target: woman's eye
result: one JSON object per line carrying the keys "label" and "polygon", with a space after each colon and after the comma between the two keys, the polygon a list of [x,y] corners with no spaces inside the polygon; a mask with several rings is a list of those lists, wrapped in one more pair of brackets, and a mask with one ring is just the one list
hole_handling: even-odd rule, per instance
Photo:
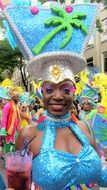
{"label": "woman's eye", "polygon": [[45,93],[49,94],[53,93],[54,89],[53,91],[53,88],[46,88]]}
{"label": "woman's eye", "polygon": [[44,85],[42,89],[43,92],[49,94],[53,93],[54,91],[54,87],[53,87],[49,85]]}
{"label": "woman's eye", "polygon": [[75,87],[73,86],[69,86],[71,87],[66,87],[63,89],[64,93],[69,95],[74,93],[75,91]]}
{"label": "woman's eye", "polygon": [[65,94],[70,94],[70,89],[68,88],[66,88],[63,90]]}

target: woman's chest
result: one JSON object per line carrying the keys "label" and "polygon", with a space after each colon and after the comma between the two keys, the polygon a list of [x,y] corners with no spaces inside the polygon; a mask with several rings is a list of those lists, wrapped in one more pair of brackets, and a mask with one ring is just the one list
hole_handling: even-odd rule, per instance
{"label": "woman's chest", "polygon": [[[70,153],[76,155],[80,152],[84,145],[82,143],[73,132],[68,129],[64,128],[66,129],[60,129],[56,130],[55,135],[54,133],[54,138],[52,139],[53,133],[52,136],[50,134],[50,137],[48,141],[49,142],[45,142],[47,143],[47,146],[50,141],[52,146],[50,148],[54,147],[53,148],[53,149],[61,151]],[[42,132],[41,131],[31,143],[30,145],[30,149],[33,153],[34,156],[37,156],[39,153],[41,149],[43,144],[44,144],[44,140],[43,136],[46,135]]]}
{"label": "woman's chest", "polygon": [[[78,155],[75,155],[75,156],[69,153],[57,150],[52,150],[54,151],[49,150],[44,152],[41,152],[33,161],[33,178],[41,187],[45,187],[47,185],[49,188],[50,182],[50,180],[52,185],[54,181],[54,184],[57,188],[61,183],[61,186],[63,182],[63,187],[65,187],[68,183],[69,185],[76,184],[80,183],[78,184],[86,183],[91,182],[89,183],[95,182],[98,180],[101,173],[101,165],[100,160],[98,156],[94,150],[91,146],[86,145]],[[38,180],[42,178],[42,182]],[[49,178],[49,184],[47,180],[48,178],[48,176]],[[41,173],[42,174],[44,175],[41,176]],[[59,189],[63,189],[62,187]],[[50,177],[49,176],[52,176],[52,178]],[[59,174],[60,172],[60,176]]]}

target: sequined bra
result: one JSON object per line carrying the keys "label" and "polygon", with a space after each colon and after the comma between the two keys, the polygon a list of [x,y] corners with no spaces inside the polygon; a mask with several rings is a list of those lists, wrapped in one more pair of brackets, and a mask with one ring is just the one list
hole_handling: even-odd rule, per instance
{"label": "sequined bra", "polygon": [[[101,163],[100,159],[98,155],[90,144],[87,138],[82,132],[76,125],[75,123],[70,120],[69,115],[65,115],[67,116],[56,120],[48,115],[43,123],[45,126],[44,131],[41,148],[39,155],[33,159],[32,172],[32,177],[35,183],[39,186],[44,190],[64,190],[69,186],[75,184],[79,184],[97,182],[101,174]],[[54,148],[55,141],[56,137],[56,128],[60,127],[61,128],[66,126],[70,126],[69,127],[74,133],[81,142],[83,146],[81,151],[76,155],[71,154],[71,153],[58,150]]]}

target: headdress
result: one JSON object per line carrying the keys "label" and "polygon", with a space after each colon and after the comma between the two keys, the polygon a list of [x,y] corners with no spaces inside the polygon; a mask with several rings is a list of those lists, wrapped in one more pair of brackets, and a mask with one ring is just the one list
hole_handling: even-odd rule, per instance
{"label": "headdress", "polygon": [[23,90],[21,87],[15,86],[16,87],[12,86],[14,87],[10,88],[9,93],[11,99],[17,96],[18,96],[18,97],[22,94]]}
{"label": "headdress", "polygon": [[1,87],[12,88],[13,86],[13,81],[7,78],[1,82],[0,85]]}
{"label": "headdress", "polygon": [[32,82],[33,88],[34,97],[35,95],[40,101],[42,98],[42,94],[41,90],[42,86],[42,83],[41,78],[37,83],[34,79]]}
{"label": "headdress", "polygon": [[7,21],[8,21],[13,37],[21,51],[28,61],[30,61],[27,67],[29,73],[32,77],[37,79],[41,78],[44,80],[51,80],[56,83],[67,78],[74,80],[73,72],[75,74],[83,70],[86,66],[86,61],[83,56],[83,52],[92,32],[93,27],[95,23],[95,18],[97,14],[97,8],[98,8],[96,4],[73,4],[70,9],[66,9],[65,5],[56,6],[52,5],[48,10],[41,5],[39,9],[35,9],[30,6],[9,6],[4,9],[4,13]]}
{"label": "headdress", "polygon": [[19,99],[20,97],[20,102],[23,103],[29,103],[30,97],[30,93],[28,92],[24,92],[20,94]]}
{"label": "headdress", "polygon": [[80,102],[82,103],[86,100],[87,101],[92,105],[95,107],[94,104],[95,106],[94,102],[96,102],[96,99],[98,99],[98,91],[97,90],[92,88],[89,84],[85,84],[85,87],[82,92],[80,96]]}

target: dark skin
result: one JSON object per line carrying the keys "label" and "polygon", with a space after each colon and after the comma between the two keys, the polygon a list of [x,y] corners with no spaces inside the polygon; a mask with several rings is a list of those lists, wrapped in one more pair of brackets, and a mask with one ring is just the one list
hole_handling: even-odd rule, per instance
{"label": "dark skin", "polygon": [[[69,80],[65,80],[57,84],[56,84],[48,82],[43,83],[47,85],[44,86],[43,84],[43,101],[45,109],[51,114],[56,117],[58,117],[64,115],[70,111],[73,101],[74,96],[74,92],[71,90],[69,94],[68,92],[70,91],[67,89],[72,89],[72,85],[73,87],[75,85]],[[55,145],[55,149],[61,150],[62,151],[71,153],[76,155],[77,154],[80,152],[83,146],[78,138],[69,128],[70,127],[67,127],[63,128],[59,128],[57,129],[57,133]],[[35,136],[36,136],[29,146],[30,151],[32,151],[34,157],[38,155],[40,151],[41,143],[42,141],[43,131],[39,131],[37,127],[35,126],[28,126],[20,131],[16,144],[16,149],[19,150],[21,149],[25,141],[25,140],[29,140]],[[79,123],[80,124],[76,127],[80,127],[83,132],[87,137],[94,148],[97,150],[96,142],[95,141],[91,135],[85,123],[78,121]],[[48,85],[48,89],[47,87]]]}
{"label": "dark skin", "polygon": [[19,101],[19,95],[18,94],[11,97],[11,98],[15,103],[16,105]]}
{"label": "dark skin", "polygon": [[88,102],[84,102],[83,106],[83,110],[87,112],[92,110],[92,105]]}

